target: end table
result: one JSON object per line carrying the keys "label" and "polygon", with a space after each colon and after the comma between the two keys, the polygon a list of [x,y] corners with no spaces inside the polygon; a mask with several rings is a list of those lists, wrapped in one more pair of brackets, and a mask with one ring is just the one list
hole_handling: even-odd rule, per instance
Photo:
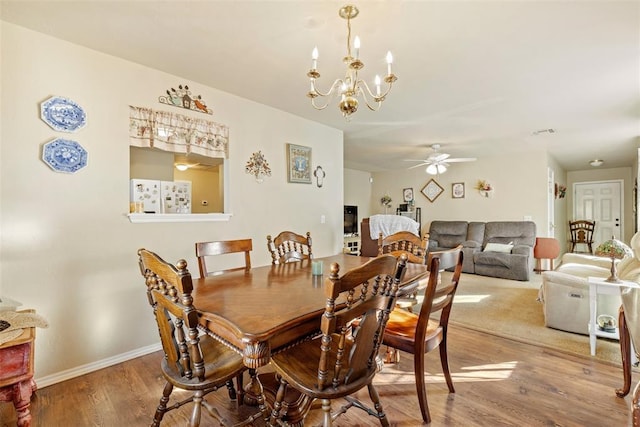
{"label": "end table", "polygon": [[31,416],[29,408],[32,394],[38,389],[33,379],[34,371],[34,355],[35,327],[31,327],[23,329],[23,333],[15,339],[0,345],[0,401],[12,402],[17,412],[17,426],[22,427],[29,427],[31,424]]}
{"label": "end table", "polygon": [[599,330],[596,322],[597,316],[597,294],[620,295],[620,287],[638,287],[638,283],[627,281],[622,281],[618,283],[608,282],[604,278],[596,277],[588,277],[589,290],[590,308],[589,330],[590,346],[590,352],[593,357],[596,353],[596,341],[597,337],[602,337],[612,339],[619,340],[619,327],[615,328],[615,330],[611,332]]}

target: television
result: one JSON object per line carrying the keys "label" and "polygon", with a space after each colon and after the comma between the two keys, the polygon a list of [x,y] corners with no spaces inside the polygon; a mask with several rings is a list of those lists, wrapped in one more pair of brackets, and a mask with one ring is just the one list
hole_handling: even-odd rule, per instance
{"label": "television", "polygon": [[358,235],[358,207],[353,205],[344,205],[344,235]]}

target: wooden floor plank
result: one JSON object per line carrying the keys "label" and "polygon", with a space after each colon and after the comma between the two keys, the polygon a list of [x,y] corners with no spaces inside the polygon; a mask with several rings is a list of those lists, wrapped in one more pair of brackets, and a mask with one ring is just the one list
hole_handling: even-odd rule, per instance
{"label": "wooden floor plank", "polygon": [[[599,362],[587,356],[575,356],[457,327],[451,325],[449,333],[449,356],[456,393],[450,394],[443,379],[437,351],[427,355],[427,387],[433,426],[558,426],[575,427],[628,426],[630,419],[630,395],[624,399],[615,397],[615,388],[622,386],[622,372],[620,366]],[[101,426],[146,426],[150,424],[164,384],[159,369],[161,353],[158,352],[38,390],[31,404],[34,427]],[[400,365],[387,365],[376,377],[375,383],[392,426],[417,426],[422,425],[415,389],[411,355],[402,354]],[[237,421],[254,412],[255,408],[244,406],[237,408],[233,402],[229,402],[226,390],[220,390],[207,398],[230,420]],[[378,421],[355,408],[338,419],[337,426],[379,426]],[[187,406],[166,415],[163,426],[186,426],[191,407]],[[3,402],[0,406],[0,427],[15,426],[16,416],[11,404]],[[313,411],[308,418],[308,425],[314,425],[320,421],[319,411]],[[218,425],[205,414],[202,425]],[[369,402],[367,391],[357,394],[364,402]],[[633,385],[640,379],[638,373],[634,372]]]}

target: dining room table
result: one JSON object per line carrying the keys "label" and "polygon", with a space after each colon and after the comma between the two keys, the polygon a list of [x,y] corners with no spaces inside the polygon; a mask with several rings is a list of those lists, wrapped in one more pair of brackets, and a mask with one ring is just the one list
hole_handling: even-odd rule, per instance
{"label": "dining room table", "polygon": [[[193,304],[198,309],[200,328],[208,334],[241,354],[245,365],[249,369],[251,381],[246,388],[248,395],[254,398],[265,397],[263,385],[255,373],[258,368],[268,365],[272,354],[304,340],[317,336],[320,328],[320,318],[324,312],[326,301],[324,285],[332,269],[338,268],[338,276],[374,258],[341,253],[332,256],[302,260],[295,262],[255,267],[247,271],[241,270],[193,279]],[[399,295],[406,295],[415,291],[428,277],[427,265],[408,263],[400,285]],[[263,401],[258,400],[257,404],[263,408]]]}

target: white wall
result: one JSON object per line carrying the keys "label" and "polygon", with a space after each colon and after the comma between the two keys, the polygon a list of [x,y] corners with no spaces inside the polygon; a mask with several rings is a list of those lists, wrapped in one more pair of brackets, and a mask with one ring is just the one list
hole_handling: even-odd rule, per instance
{"label": "white wall", "polygon": [[[448,171],[438,176],[428,175],[423,168],[408,169],[403,171],[379,172],[373,174],[372,204],[372,214],[385,213],[379,199],[386,193],[392,198],[393,214],[398,204],[403,203],[402,188],[412,187],[414,192],[415,206],[422,208],[422,233],[427,232],[432,220],[499,221],[521,221],[528,215],[536,224],[538,230],[546,230],[547,218],[547,200],[546,196],[547,174],[547,159],[545,151],[531,150],[514,154],[481,156],[474,162],[452,164]],[[432,177],[445,190],[435,201],[431,202],[420,192]],[[487,198],[483,197],[474,188],[479,180],[487,180],[495,189],[491,197]],[[465,182],[466,196],[460,199],[452,199],[452,183]]]}
{"label": "white wall", "polygon": [[[158,343],[157,329],[145,295],[143,281],[137,265],[137,248],[147,247],[172,262],[184,257],[197,277],[194,241],[253,237],[252,263],[257,266],[270,263],[265,236],[286,229],[312,233],[315,255],[324,256],[342,251],[343,191],[342,132],[184,79],[75,45],[3,22],[1,28],[1,64],[0,231],[0,293],[23,302],[25,308],[34,308],[50,322],[50,328],[37,331],[36,350],[36,379],[57,374]],[[132,224],[127,218],[129,203],[129,152],[128,125],[129,105],[165,109],[187,115],[188,111],[157,103],[167,88],[186,83],[215,111],[211,119],[230,126],[229,205],[233,214],[231,221],[218,223]],[[39,103],[53,95],[69,97],[85,108],[88,126],[74,134],[56,132],[39,118]],[[56,173],[40,160],[42,144],[58,136],[76,140],[88,151],[88,166],[74,174]],[[305,145],[313,148],[313,167],[320,164],[327,173],[323,186],[287,183],[285,143]],[[252,153],[261,149],[272,167],[273,176],[259,184],[243,170]],[[326,224],[320,224],[320,215],[326,215]]]}

